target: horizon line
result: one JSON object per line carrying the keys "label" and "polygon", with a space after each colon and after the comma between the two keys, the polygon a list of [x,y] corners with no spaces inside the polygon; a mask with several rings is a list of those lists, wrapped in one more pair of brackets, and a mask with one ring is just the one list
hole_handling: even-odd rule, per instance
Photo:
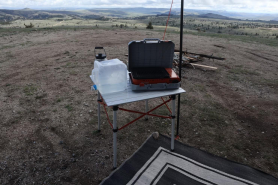
{"label": "horizon line", "polygon": [[[143,6],[135,7],[125,7],[121,8],[117,7],[90,7],[92,8],[84,7],[46,7],[39,7],[41,8],[35,7],[30,8],[28,7],[23,7],[25,8],[19,7],[1,7],[1,4],[0,7],[0,11],[1,9],[16,10],[22,10],[26,9],[37,10],[41,10],[60,9],[65,9],[66,12],[66,9],[76,10],[85,9],[83,10],[92,9],[133,9],[137,8],[152,9],[168,9],[170,8],[158,7],[141,7]],[[262,12],[251,12],[239,10],[220,10],[222,9],[215,10],[208,8],[209,9],[188,8],[184,8],[184,10],[194,10],[203,11],[222,12],[240,13],[251,14],[277,14],[278,16],[278,13],[276,12],[266,12],[268,13]],[[179,8],[174,8],[174,7],[171,9],[181,9]]]}

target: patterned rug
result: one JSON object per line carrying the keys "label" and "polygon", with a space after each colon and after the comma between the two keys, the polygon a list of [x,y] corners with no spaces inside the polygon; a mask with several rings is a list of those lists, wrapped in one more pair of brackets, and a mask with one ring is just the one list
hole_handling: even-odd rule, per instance
{"label": "patterned rug", "polygon": [[278,185],[278,179],[261,171],[252,168],[247,166],[224,159],[186,145],[175,140],[175,151],[171,153],[170,146],[170,138],[160,135],[158,139],[154,139],[151,135],[137,151],[116,170],[112,172],[110,176],[103,180],[102,185],[121,185],[126,184],[130,185],[137,184],[143,184],[147,185],[151,184],[166,185],[245,185]]}

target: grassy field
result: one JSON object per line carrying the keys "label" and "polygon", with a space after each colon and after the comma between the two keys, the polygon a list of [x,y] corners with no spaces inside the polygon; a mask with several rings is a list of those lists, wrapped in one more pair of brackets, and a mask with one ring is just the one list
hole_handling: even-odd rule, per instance
{"label": "grassy field", "polygon": [[[278,25],[274,24],[268,24],[264,22],[237,21],[231,20],[203,19],[187,18],[185,20],[184,33],[189,34],[219,38],[223,38],[229,40],[235,40],[252,43],[259,43],[277,47],[278,45]],[[87,19],[89,20],[79,19],[74,19],[69,16],[60,20],[56,18],[45,20],[17,20],[7,25],[1,25],[0,33],[10,32],[8,31],[16,32],[37,30],[38,31],[46,29],[52,29],[57,30],[66,29],[105,29],[112,30],[118,28],[136,30],[146,30],[147,23],[152,22],[154,27],[153,31],[164,32],[165,28],[166,17],[157,17],[153,16],[149,17],[144,17],[141,19],[130,18],[128,19],[110,18],[106,21]],[[179,33],[179,18],[171,18],[167,29],[167,33]],[[24,24],[29,25],[31,22],[34,26],[34,29],[24,30],[25,27]],[[232,30],[231,26],[235,26],[236,28]],[[217,32],[221,30],[221,34]]]}

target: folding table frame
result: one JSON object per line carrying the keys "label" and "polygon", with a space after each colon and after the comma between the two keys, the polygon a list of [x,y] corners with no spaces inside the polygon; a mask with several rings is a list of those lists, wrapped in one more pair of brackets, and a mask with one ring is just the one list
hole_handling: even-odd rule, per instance
{"label": "folding table frame", "polygon": [[[172,90],[154,91],[144,91],[140,92],[132,91],[131,88],[130,83],[128,83],[127,89],[124,91],[101,95],[99,91],[98,94],[98,129],[100,132],[100,122],[101,124],[100,115],[100,105],[103,105],[109,123],[112,129],[113,133],[113,168],[117,168],[117,132],[138,120],[144,117],[148,120],[148,116],[160,117],[170,119],[172,120],[171,129],[171,150],[174,151],[175,129],[175,103],[176,95],[186,92],[181,88]],[[139,117],[128,123],[119,128],[117,124],[117,114],[118,110],[141,114]],[[142,101],[143,99],[145,102],[145,112],[135,111],[122,108],[118,107],[120,105],[137,101]],[[167,116],[152,114],[151,112],[165,104],[172,116]],[[164,102],[149,111],[148,100],[154,98],[160,98]],[[106,107],[113,107],[113,124],[110,120],[107,112]],[[165,96],[169,96],[169,100],[164,100],[162,97]],[[168,106],[167,103],[171,101],[171,110]]]}

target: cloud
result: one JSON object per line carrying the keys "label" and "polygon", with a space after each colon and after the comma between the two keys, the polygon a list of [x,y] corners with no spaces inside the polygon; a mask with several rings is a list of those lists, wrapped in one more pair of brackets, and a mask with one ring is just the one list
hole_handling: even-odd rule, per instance
{"label": "cloud", "polygon": [[[169,8],[170,6],[171,0],[0,0],[0,7],[21,8],[26,8],[24,7],[40,9],[41,8],[69,7],[82,8],[102,8],[115,7],[119,8],[130,7],[137,7],[160,8]],[[238,11],[255,12],[268,13],[272,12],[277,14],[278,6],[278,0],[263,0],[265,1],[257,0],[217,0],[219,1],[211,0],[185,0],[185,8],[194,9],[208,9],[217,10]],[[174,0],[173,8],[180,8],[180,0]]]}

